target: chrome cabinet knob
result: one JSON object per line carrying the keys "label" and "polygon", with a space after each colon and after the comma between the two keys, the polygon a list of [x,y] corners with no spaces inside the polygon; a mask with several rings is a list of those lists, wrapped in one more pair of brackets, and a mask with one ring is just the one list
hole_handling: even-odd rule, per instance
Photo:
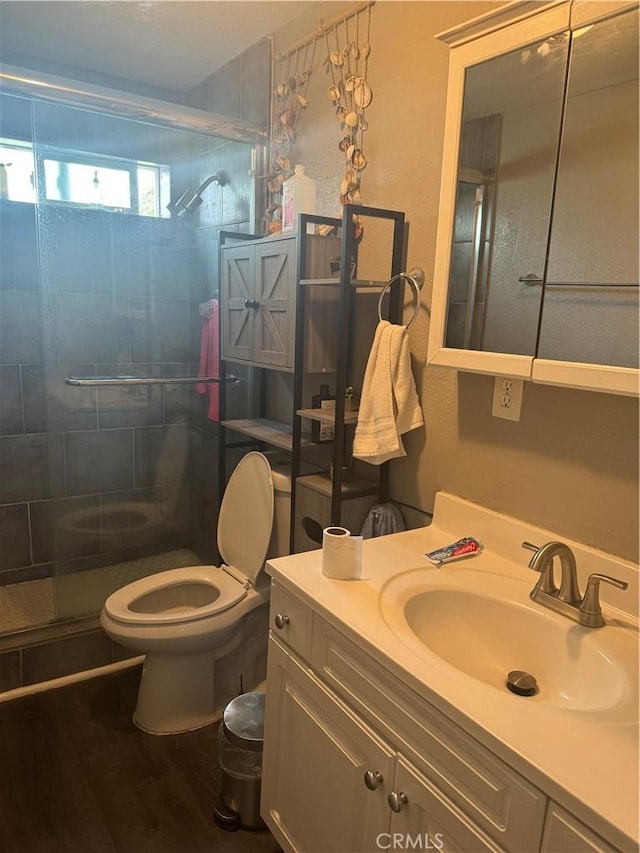
{"label": "chrome cabinet knob", "polygon": [[252,299],[246,299],[244,303],[245,308],[258,308],[260,304],[259,301]]}
{"label": "chrome cabinet knob", "polygon": [[405,805],[408,803],[408,796],[403,792],[398,792],[392,791],[388,796],[388,804],[392,811],[396,813],[400,813]]}
{"label": "chrome cabinet knob", "polygon": [[290,620],[288,616],[278,613],[275,615],[274,622],[277,629],[283,630],[286,626],[290,624]]}
{"label": "chrome cabinet knob", "polygon": [[372,791],[376,790],[383,781],[383,776],[379,771],[367,770],[364,775],[364,781],[367,788]]}

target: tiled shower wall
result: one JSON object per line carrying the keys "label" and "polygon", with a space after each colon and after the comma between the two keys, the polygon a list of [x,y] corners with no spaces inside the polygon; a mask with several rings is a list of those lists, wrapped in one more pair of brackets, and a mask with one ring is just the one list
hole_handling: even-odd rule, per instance
{"label": "tiled shower wall", "polygon": [[[189,542],[190,493],[189,448],[193,443],[191,410],[200,404],[192,386],[139,386],[132,388],[76,388],[64,384],[64,376],[127,375],[176,376],[193,374],[199,321],[196,307],[207,287],[194,248],[172,220],[139,219],[131,235],[132,217],[98,211],[58,210],[46,229],[48,241],[39,257],[44,261],[39,275],[35,206],[4,201],[0,210],[2,222],[0,362],[2,371],[0,437],[0,584],[49,576],[55,556],[58,572],[76,571],[148,553],[149,547],[176,548]],[[121,516],[109,510],[133,503],[151,503],[164,509],[169,521],[152,544],[131,538],[118,526]],[[102,518],[101,525],[88,522],[84,533],[55,522],[64,518]],[[126,259],[129,275],[118,268]],[[215,464],[210,483],[215,494]],[[45,356],[49,347],[54,349],[52,361]]]}

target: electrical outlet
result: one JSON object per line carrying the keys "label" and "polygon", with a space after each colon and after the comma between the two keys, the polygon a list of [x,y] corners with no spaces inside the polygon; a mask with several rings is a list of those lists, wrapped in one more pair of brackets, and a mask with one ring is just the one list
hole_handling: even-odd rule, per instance
{"label": "electrical outlet", "polygon": [[524,380],[505,377],[495,377],[492,410],[492,415],[498,417],[514,421],[519,421],[520,417],[524,386]]}

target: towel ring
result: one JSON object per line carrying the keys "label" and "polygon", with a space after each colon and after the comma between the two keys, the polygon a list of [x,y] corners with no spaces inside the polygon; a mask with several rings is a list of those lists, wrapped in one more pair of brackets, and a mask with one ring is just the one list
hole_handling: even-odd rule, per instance
{"label": "towel ring", "polygon": [[410,320],[406,325],[407,330],[414,323],[418,316],[420,307],[420,292],[424,282],[424,271],[418,267],[413,269],[408,273],[402,272],[392,277],[384,287],[379,297],[378,304],[378,318],[381,323],[383,319],[381,310],[383,297],[389,289],[396,281],[405,280],[413,287],[415,296],[415,302],[414,313]]}

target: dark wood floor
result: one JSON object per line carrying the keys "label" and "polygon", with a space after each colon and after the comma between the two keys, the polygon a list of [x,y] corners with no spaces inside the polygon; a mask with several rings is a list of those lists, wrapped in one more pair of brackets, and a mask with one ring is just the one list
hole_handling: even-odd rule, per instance
{"label": "dark wood floor", "polygon": [[159,737],[142,733],[131,720],[141,670],[135,668],[0,704],[0,849],[5,853],[191,853],[195,851],[219,851],[223,853],[276,853],[280,849],[269,832],[228,832],[218,828],[213,819],[213,807],[220,788],[220,771],[216,751],[216,725],[181,735]]}

